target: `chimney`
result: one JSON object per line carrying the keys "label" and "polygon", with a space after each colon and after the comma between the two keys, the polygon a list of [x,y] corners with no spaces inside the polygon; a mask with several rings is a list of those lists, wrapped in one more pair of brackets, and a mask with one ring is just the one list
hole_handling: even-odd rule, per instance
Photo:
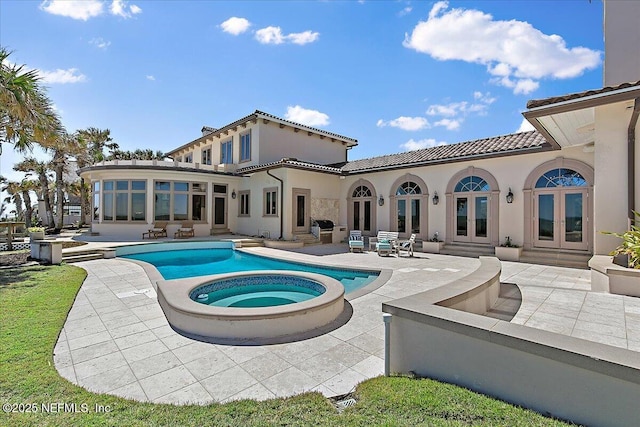
{"label": "chimney", "polygon": [[640,1],[603,0],[604,8],[604,43],[605,49],[604,72],[604,86],[615,86],[623,83],[640,81]]}
{"label": "chimney", "polygon": [[202,136],[205,136],[214,132],[218,129],[206,126],[203,126],[201,130],[202,134]]}

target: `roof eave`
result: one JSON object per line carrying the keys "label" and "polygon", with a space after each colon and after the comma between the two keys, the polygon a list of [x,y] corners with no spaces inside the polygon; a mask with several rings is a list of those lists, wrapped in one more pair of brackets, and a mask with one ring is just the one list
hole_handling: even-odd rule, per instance
{"label": "roof eave", "polygon": [[527,120],[534,118],[567,112],[621,102],[634,99],[640,96],[640,85],[596,94],[574,99],[567,100],[537,107],[532,108],[522,113]]}

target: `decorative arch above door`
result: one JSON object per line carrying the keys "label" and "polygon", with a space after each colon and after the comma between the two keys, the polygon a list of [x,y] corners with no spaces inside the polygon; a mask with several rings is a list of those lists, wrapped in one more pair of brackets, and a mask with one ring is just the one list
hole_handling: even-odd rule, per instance
{"label": "decorative arch above door", "polygon": [[390,217],[391,231],[397,231],[402,238],[408,238],[411,234],[415,234],[419,239],[426,239],[428,235],[428,202],[429,194],[427,184],[419,177],[412,174],[406,174],[397,179],[391,187],[391,194],[389,195],[390,205]]}
{"label": "decorative arch above door", "polygon": [[492,174],[485,170],[471,166],[455,174],[449,181],[446,192],[446,224],[447,230],[445,239],[447,243],[457,242],[478,243],[495,246],[499,244],[499,197],[500,191],[497,181]]}
{"label": "decorative arch above door", "polygon": [[374,236],[377,232],[377,218],[376,193],[373,184],[367,180],[363,179],[358,179],[349,189],[347,199],[347,211],[348,219],[347,223],[350,230],[360,230],[364,236]]}
{"label": "decorative arch above door", "polygon": [[586,164],[577,160],[560,157],[537,166],[526,178],[524,191],[524,248],[538,247],[543,248],[592,251],[593,243],[593,168]]}

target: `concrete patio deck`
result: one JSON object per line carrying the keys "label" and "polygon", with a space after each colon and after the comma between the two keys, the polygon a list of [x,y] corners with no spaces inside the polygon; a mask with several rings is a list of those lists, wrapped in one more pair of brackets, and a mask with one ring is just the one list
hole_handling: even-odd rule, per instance
{"label": "concrete patio deck", "polygon": [[[320,264],[393,269],[391,279],[376,291],[350,301],[354,313],[346,324],[326,334],[293,343],[258,346],[232,346],[198,342],[179,335],[168,324],[157,302],[152,284],[140,266],[122,259],[96,260],[77,264],[88,271],[88,276],[74,303],[54,351],[55,366],[63,377],[90,390],[145,401],[181,404],[219,402],[245,398],[260,399],[289,396],[306,391],[319,391],[328,397],[348,393],[362,380],[383,374],[384,364],[384,332],[381,303],[447,284],[468,274],[479,266],[479,260],[432,254],[416,253],[415,257],[379,257],[374,253],[353,254],[344,244],[305,247],[294,252],[263,248],[248,248],[249,252]],[[590,292],[590,271],[516,263],[503,262],[502,282],[516,283],[522,292],[522,305],[512,322],[633,350],[640,351],[640,299]]]}

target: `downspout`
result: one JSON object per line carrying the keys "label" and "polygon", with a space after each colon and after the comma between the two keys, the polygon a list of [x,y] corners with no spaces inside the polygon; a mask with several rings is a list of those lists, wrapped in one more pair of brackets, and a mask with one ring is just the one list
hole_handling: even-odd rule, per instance
{"label": "downspout", "polygon": [[635,147],[636,139],[635,135],[637,122],[640,115],[640,98],[636,98],[634,102],[633,110],[628,128],[628,210],[629,230],[635,222],[635,213],[634,215],[635,205]]}
{"label": "downspout", "polygon": [[279,212],[280,220],[280,234],[279,239],[282,240],[283,238],[283,220],[284,198],[284,185],[283,180],[272,174],[271,174],[270,170],[267,170],[266,173],[273,178],[274,178],[280,182],[280,208]]}

